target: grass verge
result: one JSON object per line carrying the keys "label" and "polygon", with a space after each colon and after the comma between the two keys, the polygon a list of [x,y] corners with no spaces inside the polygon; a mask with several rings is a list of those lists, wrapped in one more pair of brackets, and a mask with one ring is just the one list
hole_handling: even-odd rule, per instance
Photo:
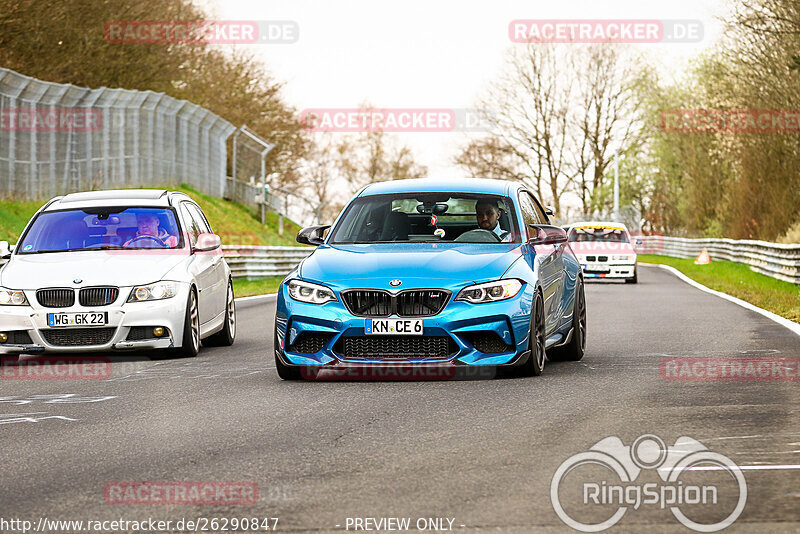
{"label": "grass verge", "polygon": [[692,279],[712,289],[731,295],[795,322],[800,322],[800,286],[751,271],[748,265],[727,261],[715,261],[706,265],[695,265],[693,259],[687,259],[656,255],[640,254],[637,261],[648,263],[670,265]]}
{"label": "grass verge", "polygon": [[282,276],[274,276],[265,278],[248,280],[242,279],[234,279],[234,294],[237,298],[240,297],[258,295],[277,292],[279,286],[284,277]]}

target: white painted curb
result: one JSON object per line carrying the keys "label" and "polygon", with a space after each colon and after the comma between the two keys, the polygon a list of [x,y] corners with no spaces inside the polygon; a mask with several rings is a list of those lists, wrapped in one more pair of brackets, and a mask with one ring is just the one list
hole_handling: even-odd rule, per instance
{"label": "white painted curb", "polygon": [[671,266],[660,264],[652,264],[640,262],[639,265],[661,268],[670,272],[688,284],[704,292],[717,296],[763,316],[787,328],[796,334],[800,336],[800,324],[758,307],[750,303],[719,291],[713,290],[693,280],[678,270]]}
{"label": "white painted curb", "polygon": [[270,293],[272,294],[267,294],[235,298],[235,302],[246,302],[256,300],[268,300],[277,297],[277,293]]}

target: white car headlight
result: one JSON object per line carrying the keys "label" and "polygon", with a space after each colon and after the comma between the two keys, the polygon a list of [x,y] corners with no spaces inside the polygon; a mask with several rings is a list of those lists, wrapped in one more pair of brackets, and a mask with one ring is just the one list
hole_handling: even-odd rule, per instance
{"label": "white car headlight", "polygon": [[127,302],[137,302],[159,300],[171,298],[177,294],[178,290],[178,283],[174,282],[158,282],[153,284],[134,287]]}
{"label": "white car headlight", "polygon": [[0,286],[0,305],[10,305],[8,306],[27,305],[28,303],[26,297],[22,291],[11,290]]}
{"label": "white car headlight", "polygon": [[474,304],[499,301],[511,298],[517,295],[523,285],[518,279],[505,279],[466,287],[461,290],[455,300],[465,301]]}
{"label": "white car headlight", "polygon": [[290,297],[299,301],[314,304],[323,304],[330,301],[336,301],[337,298],[331,289],[324,286],[308,282],[297,280],[292,280],[287,283],[287,287]]}

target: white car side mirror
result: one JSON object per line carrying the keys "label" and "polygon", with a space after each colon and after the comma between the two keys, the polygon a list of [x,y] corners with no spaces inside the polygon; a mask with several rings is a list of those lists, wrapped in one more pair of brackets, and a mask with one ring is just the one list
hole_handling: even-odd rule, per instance
{"label": "white car side mirror", "polygon": [[221,239],[218,235],[211,233],[201,233],[198,237],[195,247],[194,247],[196,251],[203,252],[210,251],[218,249],[221,245]]}
{"label": "white car side mirror", "polygon": [[0,258],[5,258],[11,254],[11,249],[8,241],[0,241]]}

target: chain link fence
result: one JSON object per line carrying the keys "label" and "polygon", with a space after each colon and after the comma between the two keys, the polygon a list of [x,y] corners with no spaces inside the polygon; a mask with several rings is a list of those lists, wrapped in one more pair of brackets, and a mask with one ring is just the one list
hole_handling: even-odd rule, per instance
{"label": "chain link fence", "polygon": [[224,196],[226,187],[227,139],[236,129],[233,125],[202,107],[155,92],[104,88],[92,89],[41,81],[0,67],[0,195],[18,200],[41,200],[73,191],[185,183],[202,192],[217,197]]}

